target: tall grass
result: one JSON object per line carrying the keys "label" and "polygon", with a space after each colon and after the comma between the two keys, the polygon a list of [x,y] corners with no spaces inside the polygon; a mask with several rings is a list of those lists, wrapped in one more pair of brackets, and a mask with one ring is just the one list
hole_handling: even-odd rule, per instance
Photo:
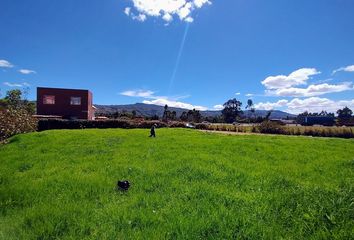
{"label": "tall grass", "polygon": [[354,138],[354,127],[337,127],[315,126],[282,126],[275,123],[271,130],[269,126],[268,132],[265,128],[264,132],[260,127],[261,125],[256,124],[252,126],[247,126],[227,124],[201,124],[197,125],[197,129],[216,131],[226,131],[240,133],[267,133],[289,135],[299,135],[319,137],[327,137],[350,138]]}

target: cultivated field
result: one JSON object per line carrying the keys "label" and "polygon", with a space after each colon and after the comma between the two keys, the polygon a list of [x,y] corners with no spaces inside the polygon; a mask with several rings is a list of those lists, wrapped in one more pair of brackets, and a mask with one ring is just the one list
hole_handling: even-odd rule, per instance
{"label": "cultivated field", "polygon": [[283,126],[278,124],[272,127],[263,128],[263,132],[260,128],[260,124],[242,124],[238,125],[228,124],[200,124],[196,127],[203,130],[218,131],[223,131],[239,133],[268,133],[287,135],[293,135],[298,136],[302,135],[306,136],[323,137],[329,137],[350,138],[354,138],[354,127],[340,127],[332,126],[334,127],[320,126],[304,126],[292,124]]}
{"label": "cultivated field", "polygon": [[[131,130],[60,130],[26,134],[12,137],[9,144],[0,146],[0,239],[232,239],[351,239],[354,235],[354,140],[289,136],[243,135],[232,136],[181,129],[157,129],[157,139],[148,138],[149,131],[141,129]],[[115,190],[116,181],[126,178],[132,182],[131,190],[124,193]]]}

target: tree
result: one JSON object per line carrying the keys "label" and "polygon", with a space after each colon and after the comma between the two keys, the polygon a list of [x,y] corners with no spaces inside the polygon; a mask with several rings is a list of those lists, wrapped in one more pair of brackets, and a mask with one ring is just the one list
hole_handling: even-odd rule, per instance
{"label": "tree", "polygon": [[224,120],[228,123],[232,123],[236,121],[237,117],[241,114],[242,114],[242,110],[241,109],[242,103],[235,98],[229,100],[225,103],[223,105],[224,109],[222,110],[222,114],[224,118]]}
{"label": "tree", "polygon": [[337,110],[338,118],[337,124],[340,125],[352,125],[354,121],[354,119],[352,117],[353,111],[347,107],[346,107],[342,109]]}
{"label": "tree", "polygon": [[165,123],[166,122],[169,120],[171,113],[168,109],[168,105],[166,104],[164,107],[164,111],[162,119]]}
{"label": "tree", "polygon": [[271,111],[268,111],[265,117],[265,121],[268,121],[273,111],[274,110],[269,110]]}
{"label": "tree", "polygon": [[21,109],[25,110],[30,114],[34,114],[36,106],[35,107],[35,102],[28,101],[26,98],[27,95],[29,90],[27,88],[23,91],[22,91],[18,89],[14,89],[16,90],[11,90],[7,91],[6,96],[2,99],[0,99],[0,111],[2,108],[2,110],[10,108],[15,109]]}
{"label": "tree", "polygon": [[180,120],[183,121],[187,121],[188,119],[187,112],[184,111],[184,113],[183,111],[180,117]]}
{"label": "tree", "polygon": [[[247,104],[248,105],[244,108],[250,110],[251,114],[251,116],[254,116],[255,114],[255,109],[254,104],[252,99],[248,99]],[[250,116],[249,118],[249,123],[250,121]]]}
{"label": "tree", "polygon": [[182,121],[196,122],[198,122],[196,123],[201,122],[202,118],[201,114],[199,110],[193,109],[194,110],[190,110],[187,112],[183,112],[180,118],[181,118]]}
{"label": "tree", "polygon": [[13,89],[15,90],[11,90],[7,91],[5,98],[5,102],[6,100],[9,106],[9,107],[13,107],[16,108],[20,107],[21,103],[22,94],[21,90],[17,89]]}
{"label": "tree", "polygon": [[344,118],[349,118],[351,117],[353,113],[352,110],[347,107],[346,107],[342,109],[340,109],[337,111],[338,117],[339,118],[343,119]]}
{"label": "tree", "polygon": [[252,99],[248,99],[247,104],[245,108],[247,109],[251,109],[252,108],[254,104],[253,105],[253,100]]}
{"label": "tree", "polygon": [[201,122],[201,119],[202,117],[199,110],[194,109],[192,110],[193,118],[193,122],[198,122],[196,123]]}
{"label": "tree", "polygon": [[136,118],[137,115],[136,110],[133,110],[132,113],[132,118]]}
{"label": "tree", "polygon": [[177,119],[177,115],[176,111],[172,111],[170,115],[171,120],[175,121]]}

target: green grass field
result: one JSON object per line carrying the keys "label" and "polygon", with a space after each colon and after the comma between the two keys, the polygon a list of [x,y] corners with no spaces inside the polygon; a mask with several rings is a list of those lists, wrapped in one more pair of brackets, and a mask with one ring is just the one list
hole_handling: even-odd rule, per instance
{"label": "green grass field", "polygon": [[[321,138],[276,136],[232,136],[181,129],[157,129],[157,139],[148,139],[149,130],[113,130],[72,130],[50,131],[20,135],[12,138],[9,144],[0,146],[0,239],[233,239],[354,239],[354,140]],[[132,182],[131,189],[125,193],[115,190],[116,181],[126,178]]]}

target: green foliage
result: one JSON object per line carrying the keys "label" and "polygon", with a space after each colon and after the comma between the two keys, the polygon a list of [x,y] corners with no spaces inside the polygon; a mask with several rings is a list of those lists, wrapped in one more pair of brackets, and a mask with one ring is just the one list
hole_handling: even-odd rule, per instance
{"label": "green foliage", "polygon": [[21,104],[22,94],[21,90],[17,89],[13,89],[15,90],[11,90],[7,91],[5,98],[5,99],[8,103],[9,107],[16,108]]}
{"label": "green foliage", "polygon": [[38,121],[38,131],[41,131],[55,129],[79,129],[98,128],[102,129],[111,128],[123,128],[127,129],[138,128],[151,128],[155,123],[159,127],[165,127],[170,126],[164,122],[156,121],[133,121],[129,119],[111,120],[100,121],[86,120],[72,120],[50,119],[43,119]]}
{"label": "green foliage", "polygon": [[188,119],[187,112],[186,111],[182,112],[182,113],[180,117],[180,120],[185,122],[189,120]]}
{"label": "green foliage", "polygon": [[276,122],[268,121],[264,121],[258,126],[260,134],[261,133],[276,134],[283,134],[285,132],[283,126]]}
{"label": "green foliage", "polygon": [[196,129],[204,130],[208,130],[209,126],[209,124],[199,123],[200,124],[196,124]]}
{"label": "green foliage", "polygon": [[8,104],[7,100],[3,99],[0,99],[0,111],[3,110],[5,110],[7,108]]}
{"label": "green foliage", "polygon": [[354,126],[354,117],[352,117],[353,112],[352,111],[352,110],[347,107],[338,110],[337,113],[338,114],[337,125],[341,126],[343,125],[350,126]]}
{"label": "green foliage", "polygon": [[162,118],[162,119],[164,122],[168,122],[168,121],[170,117],[170,113],[171,113],[168,109],[168,105],[165,105],[164,108],[164,112]]}
{"label": "green foliage", "polygon": [[134,111],[129,112],[125,110],[124,110],[120,112],[118,111],[111,113],[97,113],[96,116],[102,116],[106,117],[110,119],[133,119],[137,117],[137,111],[132,110]]}
{"label": "green foliage", "polygon": [[193,109],[194,110],[189,110],[187,113],[187,117],[189,122],[192,122],[197,123],[201,122],[202,117],[199,110]]}
{"label": "green foliage", "polygon": [[199,110],[193,109],[194,110],[185,111],[181,114],[180,119],[181,121],[186,122],[191,122],[198,123],[202,121],[202,116]]}
{"label": "green foliage", "polygon": [[254,117],[256,109],[255,110],[255,106],[254,103],[252,99],[248,99],[247,102],[247,104],[245,108],[246,109],[250,110],[252,116],[250,116],[248,117],[248,121],[250,122],[252,117]]}
{"label": "green foliage", "polygon": [[226,123],[231,123],[235,122],[237,118],[242,112],[241,108],[242,104],[242,103],[235,98],[229,100],[225,103],[223,105],[224,109],[222,110],[222,114],[224,119]]}
{"label": "green foliage", "polygon": [[349,118],[351,117],[353,113],[352,110],[347,107],[346,107],[342,109],[340,109],[337,111],[338,117],[339,118]]}
{"label": "green foliage", "polygon": [[[9,144],[0,147],[0,239],[7,239],[351,239],[354,233],[354,205],[353,201],[354,157],[354,140],[279,136],[230,136],[179,129],[157,129],[157,139],[147,138],[148,130],[140,129],[132,130],[59,130],[33,133],[12,137]],[[116,182],[123,179],[131,180],[132,186],[128,192],[117,192],[115,188]]]}

